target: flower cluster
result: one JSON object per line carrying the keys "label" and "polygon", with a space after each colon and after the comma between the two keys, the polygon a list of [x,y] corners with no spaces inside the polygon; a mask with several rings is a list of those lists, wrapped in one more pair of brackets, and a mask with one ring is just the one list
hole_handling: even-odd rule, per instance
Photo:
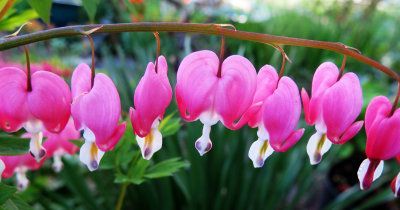
{"label": "flower cluster", "polygon": [[[236,130],[247,124],[251,127],[258,129],[256,141],[251,144],[248,155],[255,167],[262,167],[266,159],[274,152],[284,152],[296,144],[304,134],[305,128],[297,128],[303,103],[306,124],[315,125],[316,133],[310,137],[306,148],[311,164],[318,164],[332,144],[344,144],[355,136],[363,126],[364,121],[355,121],[361,112],[363,99],[361,86],[358,77],[353,73],[342,74],[335,64],[328,62],[321,64],[317,69],[313,78],[310,98],[305,89],[300,92],[295,82],[287,76],[279,76],[276,70],[270,65],[263,66],[258,72],[249,60],[242,56],[232,55],[223,60],[212,51],[204,50],[191,53],[182,60],[177,71],[177,83],[175,89],[176,100],[181,117],[187,121],[200,120],[203,125],[202,134],[194,145],[201,156],[210,151],[213,145],[210,137],[211,127],[220,121],[228,129]],[[54,157],[53,169],[57,171],[62,169],[61,155],[73,153],[79,149],[67,140],[80,138],[79,131],[83,130],[84,143],[80,150],[79,159],[92,171],[98,168],[101,159],[105,152],[113,149],[123,135],[126,128],[126,122],[119,123],[121,111],[120,98],[116,87],[111,79],[103,73],[96,74],[87,64],[80,64],[73,72],[71,82],[71,90],[62,78],[51,72],[38,70],[30,72],[14,66],[6,66],[0,69],[0,127],[7,132],[14,132],[24,127],[28,134],[24,137],[31,137],[30,152],[34,159],[28,155],[10,157],[0,156],[0,173],[4,170],[3,177],[9,177],[15,172],[22,188],[26,187],[27,181],[24,174],[27,169],[37,169],[45,158]],[[134,107],[130,108],[130,118],[143,159],[150,159],[162,146],[162,136],[158,128],[164,114],[172,99],[172,90],[167,74],[168,69],[167,60],[162,56],[158,56],[154,65],[150,62],[134,93]],[[399,140],[400,136],[400,112],[392,107],[387,97],[379,96],[372,100],[366,111],[365,126],[367,135],[366,160],[361,164],[358,175],[362,189],[368,189],[376,178],[383,172],[383,160],[391,159],[400,154]],[[400,182],[396,176],[392,184],[393,193],[398,196],[400,187]],[[49,137],[42,147],[41,143],[43,136]]]}

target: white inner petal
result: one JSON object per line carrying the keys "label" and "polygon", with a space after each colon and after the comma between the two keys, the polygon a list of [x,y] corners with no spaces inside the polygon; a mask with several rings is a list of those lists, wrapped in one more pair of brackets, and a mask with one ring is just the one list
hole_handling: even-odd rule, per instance
{"label": "white inner petal", "polygon": [[195,146],[198,151],[200,155],[201,156],[202,156],[212,148],[212,143],[209,136],[210,134],[211,128],[212,127],[204,123],[202,134],[202,136],[195,142]]}
{"label": "white inner petal", "polygon": [[61,155],[57,154],[54,154],[53,159],[53,163],[52,167],[54,171],[58,173],[59,172],[61,171],[63,167],[63,163],[61,159]]}
{"label": "white inner petal", "polygon": [[[358,180],[359,178],[360,186],[361,190],[364,190],[363,183],[364,180],[371,162],[367,157],[361,164],[357,172]],[[381,176],[384,166],[384,161],[380,161],[377,167],[374,172],[373,179],[372,181],[374,181]]]}
{"label": "white inner petal", "polygon": [[1,158],[0,160],[0,182],[1,180],[1,176],[3,172],[5,169],[5,165],[3,161],[2,160]]}
{"label": "white inner petal", "polygon": [[83,138],[84,136],[85,141],[91,142],[95,142],[96,137],[95,136],[95,135],[89,128],[85,126],[84,129]]}
{"label": "white inner petal", "polygon": [[43,137],[42,132],[37,132],[39,133],[31,133],[30,147],[30,151],[33,156],[38,162],[43,158],[44,158],[46,154],[46,150],[42,145],[42,141]]}
{"label": "white inner petal", "polygon": [[398,193],[399,195],[400,183],[400,171],[396,177],[395,188],[395,194],[394,194],[397,198]]}
{"label": "white inner petal", "polygon": [[249,151],[248,155],[249,157],[252,161],[255,168],[258,168],[263,166],[265,161],[274,151],[272,147],[269,144],[268,140],[261,140],[260,138],[254,142],[253,143],[250,148]]}
{"label": "white inner petal", "polygon": [[310,159],[311,166],[317,164],[321,161],[322,157],[330,148],[332,144],[330,140],[328,139],[324,133],[323,134],[317,131],[316,133],[311,136],[309,142],[308,140],[307,149],[307,153]]}
{"label": "white inner petal", "polygon": [[44,126],[42,122],[39,120],[34,118],[32,119],[31,119],[25,122],[23,126],[28,133],[36,133],[40,132],[44,130]]}
{"label": "white inner petal", "polygon": [[148,160],[152,157],[154,153],[161,149],[162,145],[162,135],[158,129],[159,123],[159,119],[157,119],[153,122],[150,133],[145,137],[144,138],[137,136],[136,137],[139,146],[141,150],[142,156],[143,158]]}
{"label": "white inner petal", "polygon": [[86,165],[87,165],[88,169],[91,171],[97,170],[102,157],[103,157],[104,153],[103,151],[99,150],[95,143],[96,142],[89,141],[85,141],[80,150],[80,154],[79,155],[80,161]]}
{"label": "white inner petal", "polygon": [[16,175],[17,187],[20,191],[24,190],[28,187],[29,183],[29,181],[26,176],[27,168],[25,167],[18,167],[15,169]]}

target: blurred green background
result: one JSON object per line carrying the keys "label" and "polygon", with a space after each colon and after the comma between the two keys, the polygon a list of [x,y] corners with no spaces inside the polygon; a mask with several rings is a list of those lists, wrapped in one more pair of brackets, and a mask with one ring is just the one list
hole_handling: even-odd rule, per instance
{"label": "blurred green background", "polygon": [[[390,183],[400,169],[396,160],[386,161],[383,174],[368,191],[360,191],[356,172],[364,157],[366,138],[364,129],[346,145],[334,145],[317,166],[311,166],[305,149],[308,139],[314,132],[314,128],[307,125],[302,117],[298,126],[307,128],[299,142],[285,153],[275,153],[267,159],[262,169],[254,169],[247,155],[249,147],[256,138],[256,130],[246,126],[237,131],[229,130],[219,123],[212,128],[213,149],[201,158],[193,145],[201,133],[201,122],[187,123],[180,119],[174,97],[165,115],[175,114],[165,125],[163,132],[165,136],[162,150],[156,153],[150,162],[141,158],[130,126],[115,150],[106,155],[100,165],[100,170],[91,173],[79,163],[76,155],[64,158],[65,167],[59,174],[55,174],[47,162],[41,170],[28,173],[32,184],[27,190],[18,194],[20,198],[36,209],[115,209],[122,188],[127,187],[122,209],[331,209],[357,209],[378,208],[399,209],[399,202],[394,198],[390,189]],[[400,67],[400,3],[396,0],[253,0],[246,1],[228,0],[163,0],[99,0],[53,1],[50,17],[50,24],[45,24],[26,1],[17,0],[13,7],[0,22],[0,29],[3,35],[10,34],[26,21],[34,23],[25,27],[23,34],[59,26],[95,23],[100,24],[124,22],[168,22],[223,23],[232,24],[239,30],[300,38],[342,43],[359,49],[361,53],[397,71]],[[112,78],[120,94],[124,121],[133,102],[134,90],[142,75],[148,62],[154,62],[156,55],[156,42],[152,33],[136,32],[94,35],[97,72],[104,72]],[[91,63],[91,53],[89,41],[83,37],[69,37],[49,40],[28,45],[32,62],[49,62],[67,72],[72,71],[81,62]],[[167,58],[169,69],[168,73],[173,90],[176,83],[176,72],[180,62],[190,52],[206,49],[219,53],[221,38],[207,35],[184,33],[160,33],[161,54]],[[286,63],[285,74],[293,78],[300,88],[304,87],[310,92],[313,73],[322,62],[331,61],[340,66],[344,56],[333,52],[301,47],[283,46],[292,63]],[[393,99],[397,86],[391,78],[370,66],[348,57],[345,72],[356,72],[363,86],[364,106],[359,118],[364,118],[365,108],[374,96],[383,95]],[[226,38],[225,56],[237,54],[247,57],[258,70],[267,63],[280,70],[281,53],[268,45],[241,40]],[[2,62],[14,62],[25,64],[22,47],[0,52]],[[13,186],[13,178],[2,181]],[[155,165],[160,174],[153,175]],[[65,78],[69,82],[68,73]]]}

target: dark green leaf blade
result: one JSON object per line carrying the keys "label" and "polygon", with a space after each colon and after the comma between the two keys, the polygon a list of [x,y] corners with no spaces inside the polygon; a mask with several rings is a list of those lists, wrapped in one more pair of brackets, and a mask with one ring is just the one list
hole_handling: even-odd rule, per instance
{"label": "dark green leaf blade", "polygon": [[20,155],[25,154],[29,152],[29,139],[21,138],[13,136],[7,136],[4,135],[0,136],[0,155],[8,155],[6,156]]}
{"label": "dark green leaf blade", "polygon": [[14,194],[17,190],[17,188],[3,184],[0,183],[0,204],[2,204]]}
{"label": "dark green leaf blade", "polygon": [[95,21],[94,20],[97,9],[98,0],[82,0],[82,2],[83,6],[87,13],[89,17],[91,22]]}
{"label": "dark green leaf blade", "polygon": [[166,160],[159,163],[150,168],[146,171],[145,177],[148,178],[159,178],[169,176],[176,172],[181,168],[190,165],[186,162],[182,161],[180,161],[180,158],[173,158]]}
{"label": "dark green leaf blade", "polygon": [[38,14],[44,22],[49,23],[50,21],[50,13],[52,4],[52,0],[28,0],[28,2],[30,5]]}

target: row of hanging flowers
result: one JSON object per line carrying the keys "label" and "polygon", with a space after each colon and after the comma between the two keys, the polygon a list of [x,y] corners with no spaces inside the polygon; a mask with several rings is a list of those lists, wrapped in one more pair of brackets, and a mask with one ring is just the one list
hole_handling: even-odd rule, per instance
{"label": "row of hanging flowers", "polygon": [[[247,124],[253,128],[257,128],[258,139],[251,145],[248,155],[255,167],[262,167],[266,159],[274,152],[285,152],[299,141],[304,132],[304,128],[296,129],[303,105],[306,123],[315,127],[316,133],[310,137],[306,149],[311,164],[318,164],[333,144],[344,144],[355,136],[364,125],[364,121],[355,121],[361,111],[363,99],[361,86],[357,75],[350,72],[343,75],[344,61],[340,71],[334,63],[327,62],[320,65],[315,72],[312,83],[311,99],[304,88],[300,92],[295,82],[289,77],[283,75],[284,62],[287,58],[283,51],[283,64],[279,75],[273,66],[265,65],[258,72],[249,60],[243,56],[233,55],[223,59],[224,39],[223,37],[220,58],[212,51],[204,50],[191,53],[185,57],[179,65],[175,90],[176,99],[181,117],[188,122],[199,120],[204,124],[202,134],[194,144],[199,153],[203,155],[211,150],[212,144],[210,137],[211,127],[219,121],[229,129],[236,130]],[[53,169],[58,172],[62,167],[61,156],[66,153],[72,154],[79,149],[67,139],[77,139],[80,135],[79,131],[83,131],[84,144],[80,148],[79,159],[92,171],[98,169],[101,159],[105,152],[112,150],[125,132],[127,122],[119,123],[121,110],[120,97],[112,80],[104,73],[95,74],[93,42],[88,32],[87,36],[92,44],[92,66],[82,63],[72,72],[71,87],[59,76],[51,72],[31,69],[27,48],[24,47],[27,59],[26,71],[17,66],[3,66],[0,70],[0,128],[7,132],[14,132],[23,128],[28,132],[24,137],[30,137],[30,154],[15,156],[0,156],[0,171],[5,179],[16,173],[18,188],[25,189],[29,182],[24,174],[28,170],[38,169],[46,158],[54,157]],[[157,57],[155,64],[150,62],[135,91],[134,98],[134,106],[129,109],[133,129],[144,159],[150,159],[162,146],[162,136],[158,128],[165,111],[172,99],[172,89],[167,76],[168,65],[165,58],[159,55],[160,42],[156,32],[158,46]],[[393,158],[400,154],[399,138],[400,134],[400,112],[397,108],[398,94],[393,106],[385,96],[376,96],[368,106],[365,118],[365,128],[367,136],[366,158],[361,164],[357,174],[362,189],[368,189],[374,180],[380,176],[383,170],[383,161]],[[394,195],[399,196],[400,182],[396,176],[391,185]],[[50,137],[46,140],[42,146],[43,137]]]}

